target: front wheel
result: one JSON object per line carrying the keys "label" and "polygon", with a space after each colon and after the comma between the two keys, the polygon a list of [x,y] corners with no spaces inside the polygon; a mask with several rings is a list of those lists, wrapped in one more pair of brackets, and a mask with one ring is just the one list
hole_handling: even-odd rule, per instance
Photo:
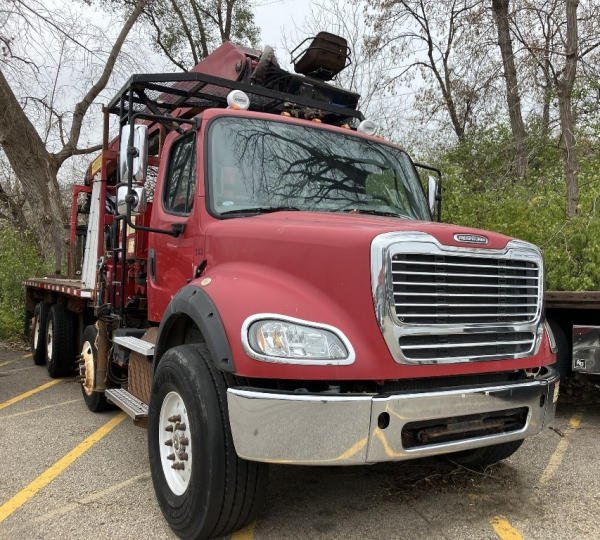
{"label": "front wheel", "polygon": [[201,539],[226,535],[251,522],[260,510],[264,496],[267,470],[266,465],[240,459],[236,454],[230,431],[226,395],[227,386],[235,381],[232,377],[216,369],[205,346],[191,343],[168,350],[160,361],[153,381],[148,420],[148,442],[150,465],[155,492],[163,514],[173,530],[181,537]]}
{"label": "front wheel", "polygon": [[518,440],[465,451],[448,454],[447,457],[450,461],[471,469],[482,470],[489,466],[509,457],[517,451],[523,443],[523,439]]}

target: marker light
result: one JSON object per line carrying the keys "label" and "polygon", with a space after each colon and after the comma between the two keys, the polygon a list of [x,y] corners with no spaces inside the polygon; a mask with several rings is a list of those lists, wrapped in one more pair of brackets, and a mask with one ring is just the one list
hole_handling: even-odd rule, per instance
{"label": "marker light", "polygon": [[357,128],[357,131],[372,136],[374,135],[377,129],[377,126],[373,121],[365,119],[365,120],[361,121]]}
{"label": "marker light", "polygon": [[232,90],[227,96],[227,100],[228,108],[232,109],[243,110],[247,110],[250,104],[250,100],[247,94],[240,90]]}

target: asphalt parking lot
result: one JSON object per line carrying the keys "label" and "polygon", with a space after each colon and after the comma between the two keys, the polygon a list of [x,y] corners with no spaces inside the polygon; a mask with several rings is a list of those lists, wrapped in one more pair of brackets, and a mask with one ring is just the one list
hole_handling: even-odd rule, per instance
{"label": "asphalt parking lot", "polygon": [[[514,456],[482,473],[467,470],[440,458],[381,465],[345,468],[272,466],[266,508],[257,522],[233,537],[250,539],[313,538],[500,538],[504,539],[599,538],[598,511],[600,507],[600,404],[560,400],[554,427],[526,442]],[[85,408],[78,382],[72,378],[52,381],[43,367],[35,366],[26,351],[0,351],[0,538],[173,538],[155,500],[148,467],[145,429],[135,426],[117,410],[94,415]]]}

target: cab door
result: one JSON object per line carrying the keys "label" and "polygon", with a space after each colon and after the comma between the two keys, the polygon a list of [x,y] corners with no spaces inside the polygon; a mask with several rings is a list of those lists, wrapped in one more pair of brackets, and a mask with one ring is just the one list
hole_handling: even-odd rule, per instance
{"label": "cab door", "polygon": [[163,151],[153,203],[151,223],[152,228],[170,230],[175,226],[184,230],[177,236],[150,232],[147,267],[148,293],[148,318],[153,321],[159,321],[172,297],[177,291],[188,283],[194,276],[197,253],[202,253],[203,237],[200,226],[200,214],[197,194],[198,190],[198,138],[195,130],[190,130],[182,135],[175,133],[168,137]]}

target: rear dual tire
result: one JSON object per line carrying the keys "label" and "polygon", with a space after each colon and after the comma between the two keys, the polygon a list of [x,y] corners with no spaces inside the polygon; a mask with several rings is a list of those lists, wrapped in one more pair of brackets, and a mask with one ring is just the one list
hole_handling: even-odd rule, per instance
{"label": "rear dual tire", "polygon": [[36,365],[44,365],[46,362],[46,347],[45,340],[48,317],[51,305],[45,302],[40,302],[35,306],[31,323],[30,338],[30,344],[33,360]]}
{"label": "rear dual tire", "polygon": [[75,365],[75,359],[76,341],[74,319],[73,314],[66,309],[62,304],[53,304],[50,308],[46,325],[46,363],[48,372],[52,378],[66,376],[71,374]]}
{"label": "rear dual tire", "polygon": [[229,426],[226,391],[228,386],[236,383],[235,378],[216,369],[205,346],[198,344],[177,346],[167,351],[160,361],[153,381],[148,423],[148,448],[154,488],[162,512],[172,529],[182,538],[204,539],[226,535],[251,522],[259,512],[263,502],[267,476],[267,465],[240,459],[236,454]]}
{"label": "rear dual tire", "polygon": [[106,398],[104,393],[92,390],[96,384],[98,361],[98,353],[96,344],[98,333],[96,326],[90,325],[85,328],[82,338],[82,349],[81,353],[82,369],[80,373],[83,379],[81,387],[84,400],[88,409],[93,412],[101,412],[111,407]]}

